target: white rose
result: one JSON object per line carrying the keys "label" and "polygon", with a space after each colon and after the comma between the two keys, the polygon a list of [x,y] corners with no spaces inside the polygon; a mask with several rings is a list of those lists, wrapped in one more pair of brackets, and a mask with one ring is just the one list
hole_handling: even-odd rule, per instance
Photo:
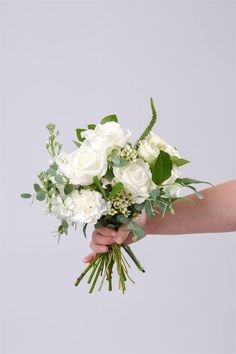
{"label": "white rose", "polygon": [[106,201],[99,192],[95,191],[87,190],[84,189],[79,192],[77,191],[73,192],[71,196],[71,200],[65,199],[65,205],[69,208],[72,204],[73,212],[72,221],[76,223],[76,222],[87,223],[96,223],[99,218],[103,215],[107,213],[110,208],[110,202]]}
{"label": "white rose", "polygon": [[123,183],[126,190],[132,194],[132,198],[134,203],[141,203],[147,199],[150,192],[156,187],[152,180],[152,175],[148,164],[140,158],[122,167],[116,167],[112,170],[115,176],[115,181]]}
{"label": "white rose", "polygon": [[70,154],[66,155],[64,153],[57,158],[57,163],[61,172],[69,179],[70,183],[77,185],[89,185],[93,183],[93,177],[98,176],[98,178],[102,177],[106,173],[107,169],[107,162],[105,154],[97,151],[88,146],[82,146]]}
{"label": "white rose", "polygon": [[176,149],[170,145],[164,140],[157,135],[151,132],[150,132],[148,136],[143,140],[140,143],[138,150],[139,156],[140,156],[148,162],[150,163],[156,159],[158,157],[160,150],[162,150],[166,152],[171,156],[180,157],[179,153],[178,153],[177,149]]}
{"label": "white rose", "polygon": [[98,124],[94,130],[88,130],[81,133],[82,136],[86,139],[85,143],[89,145],[97,151],[105,151],[107,155],[111,153],[112,149],[123,147],[126,145],[131,134],[129,130],[123,130],[117,122],[108,122],[104,124]]}
{"label": "white rose", "polygon": [[175,195],[178,196],[180,195],[181,187],[174,185],[174,183],[177,178],[181,178],[183,177],[182,173],[181,173],[179,168],[175,166],[173,166],[172,172],[170,177],[165,181],[163,182],[164,190],[165,192],[171,196]]}

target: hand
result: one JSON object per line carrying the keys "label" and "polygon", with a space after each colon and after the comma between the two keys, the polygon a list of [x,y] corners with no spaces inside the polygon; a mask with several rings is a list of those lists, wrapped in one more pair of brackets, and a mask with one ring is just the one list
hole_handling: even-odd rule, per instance
{"label": "hand", "polygon": [[[123,229],[127,229],[128,225],[122,225],[119,230],[115,230],[111,228],[105,227],[98,228],[93,231],[92,235],[92,239],[90,243],[90,248],[94,251],[87,256],[82,260],[86,263],[88,263],[96,257],[97,253],[106,253],[108,250],[110,245],[114,243],[120,244],[124,243],[131,244],[141,239],[139,238],[135,241],[132,240],[133,232],[123,231]],[[135,218],[134,217],[134,221],[139,227],[143,229],[145,237],[147,233],[147,217],[145,213],[142,214]]]}

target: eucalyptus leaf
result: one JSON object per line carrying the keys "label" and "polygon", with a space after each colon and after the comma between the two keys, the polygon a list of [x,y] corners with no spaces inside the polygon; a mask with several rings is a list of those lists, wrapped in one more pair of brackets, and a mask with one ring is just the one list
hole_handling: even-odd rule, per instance
{"label": "eucalyptus leaf", "polygon": [[130,221],[130,219],[129,218],[124,216],[125,215],[119,214],[121,215],[117,215],[116,218],[120,223],[124,224],[128,224]]}
{"label": "eucalyptus leaf", "polygon": [[55,176],[57,172],[56,169],[51,168],[53,167],[49,167],[48,171],[47,169],[47,174],[53,177]]}
{"label": "eucalyptus leaf", "polygon": [[64,183],[64,180],[62,175],[57,174],[55,177],[55,181],[60,184]]}
{"label": "eucalyptus leaf", "polygon": [[70,194],[73,190],[73,185],[71,184],[66,184],[64,188],[64,192],[66,195]]}
{"label": "eucalyptus leaf", "polygon": [[151,199],[147,199],[145,203],[145,210],[146,214],[148,217],[152,217],[156,215],[155,211],[153,209],[152,204],[150,200]]}
{"label": "eucalyptus leaf", "polygon": [[40,188],[39,184],[35,183],[34,185],[34,189],[37,193],[38,192],[41,190],[41,186]]}
{"label": "eucalyptus leaf", "polygon": [[62,223],[63,228],[66,229],[69,227],[68,222],[64,219],[63,218],[61,225]]}
{"label": "eucalyptus leaf", "polygon": [[142,211],[142,210],[145,206],[145,202],[139,204],[137,203],[133,204],[134,208],[138,211]]}
{"label": "eucalyptus leaf", "polygon": [[37,191],[36,198],[38,201],[43,201],[44,200],[46,196],[46,192],[43,190],[40,190],[38,193]]}
{"label": "eucalyptus leaf", "polygon": [[25,199],[28,199],[32,197],[32,194],[28,193],[22,193],[20,196]]}

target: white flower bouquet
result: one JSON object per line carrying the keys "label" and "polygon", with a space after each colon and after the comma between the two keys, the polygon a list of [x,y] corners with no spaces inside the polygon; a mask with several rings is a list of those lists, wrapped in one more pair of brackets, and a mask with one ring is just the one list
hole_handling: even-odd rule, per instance
{"label": "white flower bouquet", "polygon": [[[76,227],[78,223],[83,223],[83,232],[86,237],[86,228],[89,223],[95,224],[96,228],[104,226],[116,229],[125,224],[126,230],[132,232],[134,239],[144,237],[143,230],[135,223],[134,218],[144,211],[150,218],[160,213],[164,216],[166,212],[174,214],[172,203],[177,200],[186,198],[180,196],[180,188],[186,187],[195,192],[198,198],[203,198],[192,184],[201,183],[208,183],[197,180],[183,177],[179,167],[190,162],[180,156],[178,150],[170,145],[151,131],[157,119],[155,108],[151,97],[152,117],[150,123],[134,145],[129,140],[131,135],[130,131],[121,128],[116,115],[109,115],[102,119],[98,125],[91,124],[85,129],[76,129],[77,141],[74,141],[76,148],[72,153],[67,154],[61,151],[62,144],[58,140],[59,133],[53,123],[47,126],[49,137],[46,148],[50,155],[49,168],[38,175],[40,183],[34,183],[35,194],[24,193],[20,197],[35,199],[43,202],[45,210],[61,221],[56,233],[59,241],[62,234],[68,234],[69,227]],[[89,292],[92,292],[99,278],[101,279],[99,290],[100,290],[106,278],[108,282],[108,289],[112,291],[112,280],[114,265],[117,269],[119,287],[124,294],[126,287],[126,280],[131,279],[128,273],[129,264],[126,257],[130,257],[140,271],[144,272],[143,267],[127,244],[111,244],[108,252],[99,254],[89,264],[76,281],[76,287],[86,274],[90,272],[88,282],[91,286]]]}

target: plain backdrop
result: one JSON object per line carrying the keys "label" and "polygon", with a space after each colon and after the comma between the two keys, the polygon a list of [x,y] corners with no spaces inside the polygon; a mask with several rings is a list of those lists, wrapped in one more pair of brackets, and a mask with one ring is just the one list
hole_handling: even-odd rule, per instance
{"label": "plain backdrop", "polygon": [[39,171],[47,168],[48,157],[44,147],[47,136],[45,125],[52,120],[60,129],[64,152],[71,152],[74,146],[75,129],[100,120],[105,115],[116,113],[122,126],[133,131],[133,142],[146,126],[150,116],[149,97],[153,96],[158,112],[158,122],[154,130],[180,150],[182,156],[193,162],[182,170],[186,176],[210,181],[215,184],[235,178],[235,45],[235,1],[139,1],[43,1],[37,2],[1,1],[1,83],[2,97],[1,142],[2,146],[1,199],[2,230],[1,247],[1,354],[236,354],[236,280],[235,275],[236,233],[177,236],[150,236],[132,247],[146,268],[145,276],[132,267],[131,273],[136,281],[135,285],[129,284],[127,292],[124,296],[115,288],[111,294],[106,289],[89,296],[86,281],[78,289],[72,284],[84,267],[82,259],[89,251],[88,240],[84,239],[80,229],[63,238],[59,245],[51,233],[57,227],[57,221],[43,213],[41,204],[36,202],[32,208],[29,202],[19,198],[19,193],[31,191]]}

